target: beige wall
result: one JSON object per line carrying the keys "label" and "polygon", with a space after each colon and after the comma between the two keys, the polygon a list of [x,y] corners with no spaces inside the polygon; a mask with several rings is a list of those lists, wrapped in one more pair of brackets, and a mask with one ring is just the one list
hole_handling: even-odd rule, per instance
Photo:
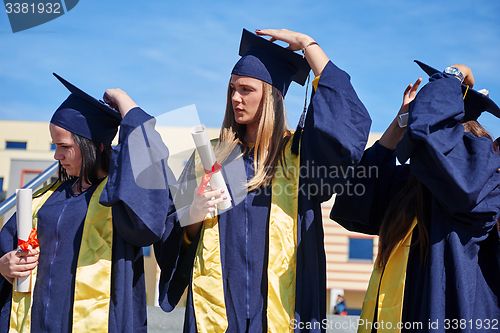
{"label": "beige wall", "polygon": [[[375,260],[378,243],[378,237],[370,236],[365,235],[348,231],[328,217],[331,209],[331,204],[325,204],[322,206],[323,216],[323,221],[325,236],[325,247],[327,266],[327,289],[332,289],[341,290],[344,296],[348,309],[361,309],[363,299],[366,291],[373,267],[373,261],[350,261],[348,252],[349,250],[349,237],[364,238],[371,238],[374,240],[373,245],[373,260]],[[334,304],[336,297],[328,300]]]}
{"label": "beige wall", "polygon": [[[3,185],[3,191],[7,191],[8,186],[10,179],[10,168],[11,160],[26,160],[53,161],[53,153],[50,149],[51,140],[47,122],[13,121],[6,121],[0,121],[0,177],[4,178]],[[26,150],[9,149],[5,149],[7,141],[22,142],[27,142]]]}
{"label": "beige wall", "polygon": [[366,290],[373,267],[373,261],[350,261],[348,252],[349,242],[349,237],[364,238],[373,239],[373,258],[374,260],[377,252],[378,241],[377,237],[351,232],[345,229],[334,221],[329,218],[329,214],[332,206],[327,204],[322,206],[325,237],[325,249],[327,261],[327,289],[339,289],[355,291],[362,291]]}

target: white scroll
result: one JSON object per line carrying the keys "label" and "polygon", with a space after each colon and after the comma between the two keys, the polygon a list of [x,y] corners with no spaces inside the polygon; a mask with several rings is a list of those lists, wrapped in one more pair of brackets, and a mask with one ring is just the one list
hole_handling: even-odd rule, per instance
{"label": "white scroll", "polygon": [[[17,210],[16,214],[17,218],[17,232],[19,240],[28,241],[32,227],[32,189],[16,189],[16,200]],[[30,292],[31,282],[31,275],[29,276],[15,279],[15,290],[19,292]]]}
{"label": "white scroll", "polygon": [[[204,125],[199,125],[191,128],[191,133],[197,149],[204,169],[207,170],[212,171],[217,162],[215,156],[213,149],[206,130]],[[225,210],[231,208],[231,198],[228,191],[227,187],[226,182],[220,170],[213,173],[209,183],[210,183],[212,190],[224,190],[224,195],[228,198],[217,205],[220,210]]]}

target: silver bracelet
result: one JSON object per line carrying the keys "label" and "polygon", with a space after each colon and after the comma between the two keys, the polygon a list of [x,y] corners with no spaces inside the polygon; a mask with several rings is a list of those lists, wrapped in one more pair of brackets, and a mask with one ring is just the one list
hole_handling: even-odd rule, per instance
{"label": "silver bracelet", "polygon": [[397,119],[398,119],[398,124],[400,128],[405,128],[407,125],[409,113],[407,113],[399,115]]}

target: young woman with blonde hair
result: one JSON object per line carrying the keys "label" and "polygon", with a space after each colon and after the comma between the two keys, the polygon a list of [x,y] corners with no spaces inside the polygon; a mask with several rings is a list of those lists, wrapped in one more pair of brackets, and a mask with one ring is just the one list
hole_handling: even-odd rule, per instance
{"label": "young woman with blonde hair", "polygon": [[[355,164],[362,154],[369,132],[370,118],[351,85],[349,76],[330,62],[317,43],[309,36],[291,30],[256,30],[257,35],[271,36],[270,42],[244,30],[240,50],[241,58],[233,68],[228,90],[226,111],[218,143],[215,152],[229,187],[232,208],[218,212],[216,205],[227,199],[227,194],[207,187],[204,193],[193,195],[197,184],[186,185],[185,180],[196,178],[196,159],[192,158],[188,163],[180,180],[180,188],[175,199],[180,219],[187,218],[185,247],[188,254],[179,260],[179,267],[187,261],[185,273],[171,272],[160,258],[169,250],[156,247],[163,276],[160,285],[160,304],[164,310],[171,310],[185,287],[189,285],[184,332],[250,332],[302,330],[317,332],[324,330],[322,320],[326,318],[326,268],[320,203],[329,199],[334,192],[334,185],[343,185],[344,179],[311,172],[310,168],[348,167]],[[313,83],[314,90],[302,133],[287,129],[284,99],[291,80],[304,84],[311,66],[316,78]],[[288,50],[274,44],[275,39],[289,44]],[[183,196],[186,208],[180,210],[179,199]],[[242,169],[232,168],[239,161]],[[305,57],[294,52],[301,49]]]}

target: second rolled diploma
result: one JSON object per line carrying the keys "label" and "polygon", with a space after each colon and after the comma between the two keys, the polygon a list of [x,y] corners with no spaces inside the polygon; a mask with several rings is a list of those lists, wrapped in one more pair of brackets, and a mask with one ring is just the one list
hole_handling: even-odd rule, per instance
{"label": "second rolled diploma", "polygon": [[218,204],[218,208],[221,210],[228,210],[231,206],[231,198],[229,194],[225,180],[221,172],[222,168],[216,159],[211,143],[204,125],[197,125],[190,130],[204,169],[206,174],[208,177],[212,190],[223,190],[227,199]]}

